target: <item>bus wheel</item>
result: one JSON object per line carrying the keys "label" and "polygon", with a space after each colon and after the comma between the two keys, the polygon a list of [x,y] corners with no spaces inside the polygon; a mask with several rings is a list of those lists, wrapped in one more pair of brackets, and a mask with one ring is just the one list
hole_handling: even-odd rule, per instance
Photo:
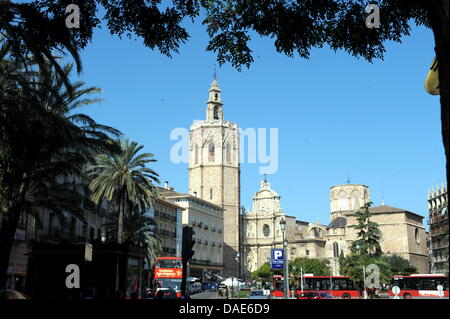
{"label": "bus wheel", "polygon": [[406,299],[412,299],[412,296],[409,294],[407,293],[403,295],[403,298]]}
{"label": "bus wheel", "polygon": [[344,299],[349,299],[351,296],[350,295],[346,293],[347,294],[343,294],[342,297]]}

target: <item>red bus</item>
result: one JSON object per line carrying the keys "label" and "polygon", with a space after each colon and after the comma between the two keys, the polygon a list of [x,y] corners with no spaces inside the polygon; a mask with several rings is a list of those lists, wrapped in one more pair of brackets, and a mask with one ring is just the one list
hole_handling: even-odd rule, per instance
{"label": "red bus", "polygon": [[[270,294],[271,297],[274,298],[283,298],[284,296],[284,277],[279,275],[274,275],[273,278],[273,288]],[[292,292],[290,289],[290,297],[292,297]]]}
{"label": "red bus", "polygon": [[[303,290],[301,284],[294,288],[297,295],[306,292],[322,291],[327,292],[337,298],[349,299],[360,298],[359,290],[355,286],[354,282],[349,277],[343,276],[323,276],[303,275]],[[273,291],[271,295],[274,297],[284,297],[284,278],[281,276],[274,276]],[[300,278],[297,278],[298,282],[301,282]]]}
{"label": "red bus", "polygon": [[[389,289],[389,295],[392,299],[395,296],[391,289],[397,285],[400,289],[399,297],[406,299],[426,299],[449,298],[448,283],[448,277],[442,274],[412,274],[414,275],[406,276],[397,275],[391,277],[391,281]],[[440,292],[438,289],[439,284],[444,289]]]}
{"label": "red bus", "polygon": [[155,265],[154,277],[154,281],[156,289],[156,292],[160,290],[167,291],[168,294],[170,289],[174,289],[179,299],[181,296],[182,266],[182,258],[178,257],[160,257],[156,258]]}

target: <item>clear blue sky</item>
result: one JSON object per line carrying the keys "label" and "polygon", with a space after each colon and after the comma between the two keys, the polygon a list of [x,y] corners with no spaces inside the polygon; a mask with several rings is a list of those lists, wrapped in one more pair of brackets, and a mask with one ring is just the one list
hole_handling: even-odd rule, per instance
{"label": "clear blue sky", "polygon": [[[276,53],[271,39],[255,39],[252,44],[255,60],[251,68],[238,72],[228,64],[218,69],[218,80],[222,91],[225,119],[236,122],[243,128],[279,128],[279,168],[276,174],[269,176],[272,186],[281,196],[283,211],[302,220],[329,224],[329,186],[346,183],[348,175],[352,183],[369,185],[373,204],[380,205],[383,193],[387,205],[403,208],[427,216],[427,192],[430,187],[445,181],[445,160],[440,131],[439,97],[427,95],[424,89],[424,81],[434,54],[433,36],[430,30],[414,27],[411,37],[404,38],[403,44],[387,43],[386,59],[372,64],[342,52],[336,53],[326,48],[313,50],[310,59],[292,58]],[[191,38],[172,59],[144,47],[141,41],[111,37],[105,29],[96,31],[93,41],[82,53],[84,68],[81,78],[89,85],[101,87],[103,102],[86,110],[97,122],[118,128],[130,138],[145,146],[146,151],[154,153],[158,162],[152,167],[179,192],[186,192],[188,185],[187,164],[173,164],[169,158],[170,150],[175,142],[169,139],[171,130],[178,127],[189,128],[193,120],[204,119],[209,87],[212,79],[215,55],[205,51],[208,39],[203,26],[198,23],[189,26]],[[241,165],[241,202],[247,208],[251,208],[253,194],[258,190],[261,177],[258,172],[259,164],[245,164]]]}

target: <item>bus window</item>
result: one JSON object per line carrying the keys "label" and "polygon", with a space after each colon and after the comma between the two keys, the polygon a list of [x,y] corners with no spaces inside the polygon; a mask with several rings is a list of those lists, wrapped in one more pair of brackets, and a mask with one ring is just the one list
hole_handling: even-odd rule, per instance
{"label": "bus window", "polygon": [[422,289],[425,290],[436,290],[437,285],[436,284],[435,280],[433,279],[423,280],[423,285]]}

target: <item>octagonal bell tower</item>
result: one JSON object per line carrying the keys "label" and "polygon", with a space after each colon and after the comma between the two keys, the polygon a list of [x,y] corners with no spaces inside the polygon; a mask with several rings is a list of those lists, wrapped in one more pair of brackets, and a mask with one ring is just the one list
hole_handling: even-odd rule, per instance
{"label": "octagonal bell tower", "polygon": [[358,209],[368,202],[370,202],[370,196],[369,187],[365,185],[359,184],[344,184],[330,187],[330,220],[332,221],[337,218],[343,216],[346,212],[350,212],[354,211]]}

